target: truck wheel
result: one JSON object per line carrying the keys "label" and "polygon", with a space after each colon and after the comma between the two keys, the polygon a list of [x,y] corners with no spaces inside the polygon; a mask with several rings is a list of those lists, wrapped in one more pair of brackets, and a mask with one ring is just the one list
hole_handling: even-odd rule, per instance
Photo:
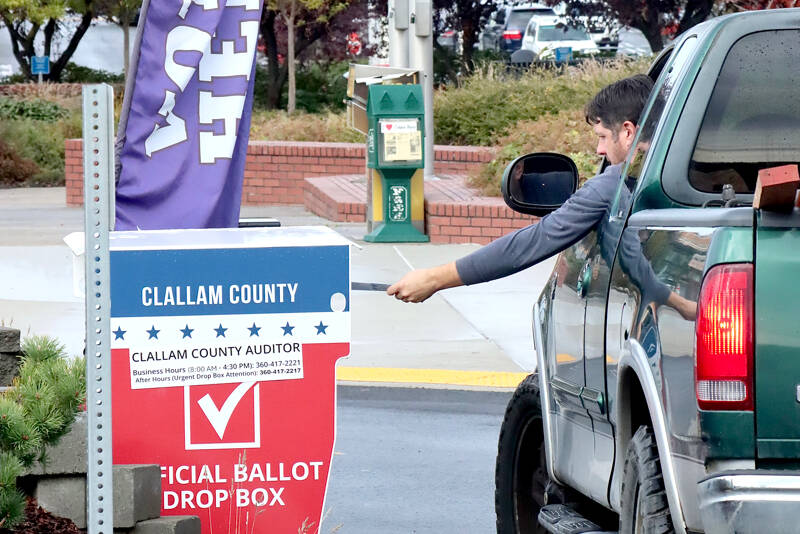
{"label": "truck wheel", "polygon": [[497,533],[502,534],[541,533],[547,532],[538,522],[539,509],[545,504],[545,495],[550,481],[546,470],[541,405],[539,395],[539,384],[538,375],[532,374],[525,378],[517,388],[507,407],[499,438],[495,480],[496,484],[495,501]]}
{"label": "truck wheel", "polygon": [[652,430],[647,426],[640,426],[628,444],[624,467],[621,494],[620,534],[674,534],[656,442]]}

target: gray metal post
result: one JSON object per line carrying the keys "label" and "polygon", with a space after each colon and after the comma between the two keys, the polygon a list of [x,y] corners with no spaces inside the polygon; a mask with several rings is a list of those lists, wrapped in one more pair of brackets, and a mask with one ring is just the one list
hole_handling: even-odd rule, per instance
{"label": "gray metal post", "polygon": [[110,314],[109,235],[114,215],[113,205],[114,181],[113,89],[107,84],[83,86],[83,143],[85,234],[86,328],[86,365],[88,428],[87,505],[87,527],[89,534],[113,534],[113,520],[111,410]]}
{"label": "gray metal post", "polygon": [[433,40],[432,17],[432,0],[413,0],[414,4],[409,17],[410,24],[409,67],[418,70],[421,74],[421,81],[425,110],[424,179],[434,178],[434,139],[433,116]]}
{"label": "gray metal post", "polygon": [[388,0],[388,28],[389,50],[389,65],[392,67],[405,68],[409,67],[409,0]]}

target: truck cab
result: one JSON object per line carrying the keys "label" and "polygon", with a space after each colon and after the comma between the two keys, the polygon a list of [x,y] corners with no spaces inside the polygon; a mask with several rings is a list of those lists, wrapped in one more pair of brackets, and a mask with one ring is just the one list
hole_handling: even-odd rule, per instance
{"label": "truck cab", "polygon": [[[533,333],[538,367],[521,383],[508,407],[498,449],[496,503],[498,532],[796,532],[800,488],[800,329],[792,311],[800,297],[794,274],[800,271],[800,212],[793,204],[771,209],[752,208],[759,176],[773,168],[797,175],[800,144],[800,9],[782,9],[721,16],[690,29],[654,61],[651,75],[656,82],[639,123],[636,140],[621,169],[619,188],[600,225],[559,256],[553,274],[533,309]],[[546,175],[573,172],[567,157],[535,153],[518,159],[507,168],[503,189],[507,204],[520,212],[545,216],[567,200],[541,196]]]}

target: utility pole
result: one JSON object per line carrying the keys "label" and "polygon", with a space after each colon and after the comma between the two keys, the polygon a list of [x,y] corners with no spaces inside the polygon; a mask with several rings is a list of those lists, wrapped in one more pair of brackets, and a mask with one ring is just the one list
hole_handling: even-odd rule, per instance
{"label": "utility pole", "polygon": [[409,64],[408,39],[409,17],[409,0],[388,0],[388,27],[389,49],[389,66],[399,68],[407,68]]}
{"label": "utility pole", "polygon": [[409,14],[409,67],[419,71],[424,101],[425,113],[424,162],[424,180],[435,178],[434,173],[433,90],[433,57],[432,4],[431,0],[413,0],[413,8]]}

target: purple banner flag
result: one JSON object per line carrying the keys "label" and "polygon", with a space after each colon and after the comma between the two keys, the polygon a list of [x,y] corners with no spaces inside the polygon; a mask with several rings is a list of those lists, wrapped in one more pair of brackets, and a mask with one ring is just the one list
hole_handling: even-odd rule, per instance
{"label": "purple banner flag", "polygon": [[252,105],[256,49],[262,0],[160,0],[144,2],[118,132],[118,180],[116,190],[116,230],[231,227],[237,227]]}

